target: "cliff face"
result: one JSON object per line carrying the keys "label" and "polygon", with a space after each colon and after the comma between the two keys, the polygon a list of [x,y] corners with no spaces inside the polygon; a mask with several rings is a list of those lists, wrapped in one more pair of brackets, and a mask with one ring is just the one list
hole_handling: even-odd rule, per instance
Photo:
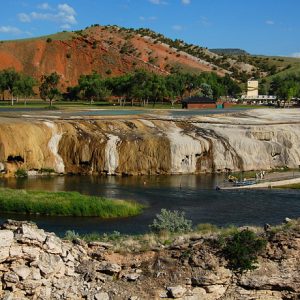
{"label": "cliff face", "polygon": [[231,170],[250,170],[267,169],[282,167],[298,168],[300,164],[300,124],[297,118],[299,110],[287,111],[266,111],[260,110],[242,115],[207,117],[179,120],[158,118],[112,119],[100,120],[96,118],[92,119],[69,120],[2,119],[0,126],[0,160],[2,168],[11,174],[17,169],[38,170],[44,168],[50,168],[59,173],[94,173],[116,175],[128,174],[132,175],[149,174],[179,174],[222,171]]}
{"label": "cliff face", "polygon": [[[300,267],[299,254],[300,248],[299,221],[276,233],[268,232],[260,232],[268,241],[266,249],[258,259],[257,269],[238,274],[229,269],[227,262],[224,258],[218,244],[218,236],[194,234],[179,236],[168,246],[150,240],[149,236],[140,241],[128,238],[118,245],[100,241],[87,244],[81,240],[75,238],[72,242],[62,240],[53,234],[37,228],[34,224],[9,220],[0,227],[0,299],[73,299],[117,300],[138,299],[163,299],[178,298],[188,300],[196,300],[237,299],[242,300],[259,299],[264,300],[299,299],[300,291]],[[141,250],[146,241],[149,245],[147,250]],[[118,247],[123,251],[115,252]]]}

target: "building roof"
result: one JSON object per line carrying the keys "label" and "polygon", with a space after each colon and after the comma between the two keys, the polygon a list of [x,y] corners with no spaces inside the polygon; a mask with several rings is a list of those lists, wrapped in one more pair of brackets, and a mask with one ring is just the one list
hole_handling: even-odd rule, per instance
{"label": "building roof", "polygon": [[191,96],[193,97],[184,98],[186,99],[182,100],[183,103],[198,104],[215,104],[216,102],[216,100],[208,97],[202,96]]}

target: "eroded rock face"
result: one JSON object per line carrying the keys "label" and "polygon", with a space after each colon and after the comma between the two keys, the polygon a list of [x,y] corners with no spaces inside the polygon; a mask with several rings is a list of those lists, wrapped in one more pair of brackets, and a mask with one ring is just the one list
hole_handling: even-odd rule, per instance
{"label": "eroded rock face", "polygon": [[24,168],[28,170],[35,170],[44,168],[53,169],[58,173],[97,174],[106,174],[115,175],[130,174],[134,175],[145,174],[165,174],[211,172],[233,170],[248,170],[269,169],[279,167],[299,168],[300,162],[300,109],[292,110],[256,110],[240,114],[177,120],[167,120],[162,117],[150,120],[134,118],[130,120],[123,119],[100,120],[96,119],[36,121],[23,119],[17,120],[7,120],[0,122],[0,163],[8,174],[12,174],[17,168]]}
{"label": "eroded rock face", "polygon": [[[52,233],[48,233],[38,228],[34,224],[9,220],[1,226],[0,233],[1,240],[0,253],[5,249],[7,255],[3,256],[0,265],[0,299],[109,299],[138,299],[142,300],[155,299],[213,300],[238,299],[248,300],[253,299],[268,300],[291,299],[298,299],[300,295],[300,267],[299,263],[300,243],[300,236],[299,231],[280,232],[276,234],[267,236],[268,242],[265,252],[259,259],[258,269],[240,274],[236,274],[227,268],[227,264],[216,245],[214,237],[179,237],[169,246],[150,251],[120,254],[113,251],[114,245],[108,243],[94,242],[86,244],[82,241],[73,243],[61,240]],[[95,252],[103,254],[95,256]]]}

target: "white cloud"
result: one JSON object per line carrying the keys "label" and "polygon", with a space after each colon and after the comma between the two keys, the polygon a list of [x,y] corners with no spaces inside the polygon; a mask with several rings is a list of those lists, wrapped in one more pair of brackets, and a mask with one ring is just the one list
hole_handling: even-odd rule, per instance
{"label": "white cloud", "polygon": [[269,25],[273,25],[276,23],[272,20],[267,20],[266,19],[265,24]]}
{"label": "white cloud", "polygon": [[296,58],[300,58],[300,52],[296,52],[294,53],[293,53],[289,56]]}
{"label": "white cloud", "polygon": [[191,2],[191,0],[181,0],[181,3],[185,5],[189,5]]}
{"label": "white cloud", "polygon": [[200,19],[200,24],[205,27],[208,27],[212,25],[212,24],[207,17],[203,16],[201,16]]}
{"label": "white cloud", "polygon": [[24,23],[29,22],[31,22],[31,19],[29,15],[25,13],[19,13],[18,15],[18,19],[22,22]]}
{"label": "white cloud", "polygon": [[67,24],[64,24],[59,27],[64,30],[68,30],[71,29],[71,25]]}
{"label": "white cloud", "polygon": [[21,34],[22,32],[19,28],[11,26],[0,26],[0,32],[2,33],[17,34]]}
{"label": "white cloud", "polygon": [[58,11],[61,11],[59,12],[64,13],[68,15],[76,15],[76,13],[74,9],[70,6],[67,4],[59,4],[58,7]]}
{"label": "white cloud", "polygon": [[167,4],[167,2],[163,0],[149,0],[149,2],[151,2],[153,4],[158,5]]}
{"label": "white cloud", "polygon": [[184,28],[180,25],[174,25],[173,24],[172,29],[176,31],[180,31]]}
{"label": "white cloud", "polygon": [[141,16],[140,15],[139,20],[144,22],[145,21],[153,21],[157,20],[157,17],[153,16],[147,17]]}
{"label": "white cloud", "polygon": [[50,5],[47,3],[42,3],[37,6],[39,8],[37,9],[46,10],[51,10],[52,9]]}
{"label": "white cloud", "polygon": [[[30,22],[33,20],[41,20],[59,23],[61,28],[67,29],[71,29],[71,25],[77,24],[76,16],[76,12],[73,7],[67,4],[58,4],[57,8],[51,12],[36,12],[34,11],[28,14],[24,13],[20,13],[18,16],[20,21],[23,22]],[[47,7],[47,3],[43,3],[43,8],[39,8],[44,10],[47,9],[51,9],[49,5]]]}

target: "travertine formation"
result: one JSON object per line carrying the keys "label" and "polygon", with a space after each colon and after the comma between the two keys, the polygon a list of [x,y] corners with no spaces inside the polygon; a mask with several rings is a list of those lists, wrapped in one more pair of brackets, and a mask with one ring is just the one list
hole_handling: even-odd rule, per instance
{"label": "travertine formation", "polygon": [[153,117],[153,115],[129,118],[110,118],[104,119],[96,118],[40,119],[31,118],[11,119],[2,118],[0,124],[0,162],[2,170],[12,176],[18,168],[31,170],[31,174],[42,169],[53,169],[58,173],[127,175],[154,174],[180,174],[207,172],[222,172],[230,170],[257,170],[281,167],[298,168],[300,164],[300,109],[264,110],[262,109],[228,115],[207,116],[188,118]]}
{"label": "travertine formation", "polygon": [[62,240],[52,233],[48,233],[38,228],[34,224],[9,220],[1,226],[0,235],[0,299],[33,299],[46,300],[54,299],[129,300],[167,299],[198,300],[236,299],[243,300],[258,299],[262,300],[299,299],[300,293],[300,230],[295,228],[275,233],[268,232],[262,233],[268,241],[266,251],[259,257],[258,269],[240,274],[234,273],[229,269],[217,243],[218,237],[214,235],[203,236],[195,234],[177,237],[169,247],[159,243],[143,251],[135,247],[135,252],[130,252],[125,248],[120,252],[114,252],[114,245],[106,242],[92,242],[88,244],[76,238],[71,242]]}

